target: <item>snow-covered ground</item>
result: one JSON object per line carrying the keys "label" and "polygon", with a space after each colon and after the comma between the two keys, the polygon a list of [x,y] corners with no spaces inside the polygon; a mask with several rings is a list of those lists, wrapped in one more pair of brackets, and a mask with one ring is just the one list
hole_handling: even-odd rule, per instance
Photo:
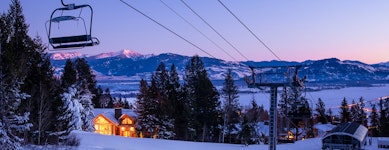
{"label": "snow-covered ground", "polygon": [[[129,138],[117,136],[111,136],[103,135],[78,131],[74,132],[81,138],[81,143],[78,149],[85,150],[267,150],[269,145],[250,145],[247,147],[237,144],[231,144],[211,143],[179,141],[169,140],[154,139],[140,138]],[[321,142],[321,138],[315,138],[309,139],[295,142],[297,143],[281,144],[277,145],[277,150],[292,150],[296,149],[311,150],[321,150],[322,143]],[[367,145],[365,149],[368,150],[377,150],[377,139],[373,138],[372,145]]]}

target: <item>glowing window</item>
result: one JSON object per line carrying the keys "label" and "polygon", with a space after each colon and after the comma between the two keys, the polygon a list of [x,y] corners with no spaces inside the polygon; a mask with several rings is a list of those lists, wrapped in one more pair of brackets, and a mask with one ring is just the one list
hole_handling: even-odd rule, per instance
{"label": "glowing window", "polygon": [[94,124],[95,129],[95,133],[98,133],[108,135],[112,135],[114,133],[113,130],[113,125],[109,123],[106,119],[100,116],[95,120],[95,126]]}
{"label": "glowing window", "polygon": [[129,118],[125,118],[122,120],[122,124],[133,124],[133,121]]}

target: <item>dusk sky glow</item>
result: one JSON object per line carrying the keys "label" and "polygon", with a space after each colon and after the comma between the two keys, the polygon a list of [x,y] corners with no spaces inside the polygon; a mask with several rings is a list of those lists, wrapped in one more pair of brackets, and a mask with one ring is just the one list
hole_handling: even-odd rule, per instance
{"label": "dusk sky glow", "polygon": [[[362,0],[280,0],[276,1],[264,0],[221,0],[225,5],[233,12],[263,41],[283,60],[294,61],[315,60],[334,57],[344,60],[358,60],[370,64],[389,61],[389,1],[385,0],[366,1]],[[88,4],[94,8],[93,33],[102,42],[98,46],[76,50],[82,53],[89,54],[117,51],[124,49],[130,49],[145,54],[175,53],[188,56],[197,55],[209,57],[210,56],[171,33],[127,6],[119,0],[64,0],[65,3]],[[260,43],[216,0],[183,0],[189,5],[243,54],[250,60],[257,61],[273,60],[277,59]],[[209,53],[219,59],[234,60],[209,41],[165,6],[160,0],[123,0],[130,4]],[[44,43],[48,43],[45,27],[45,22],[49,19],[53,10],[62,6],[60,0],[20,0],[27,23],[31,26],[28,33],[32,36],[40,35]],[[205,24],[179,0],[162,0],[195,26],[237,60],[242,61],[247,61]],[[0,12],[6,12],[12,0],[0,0]]]}

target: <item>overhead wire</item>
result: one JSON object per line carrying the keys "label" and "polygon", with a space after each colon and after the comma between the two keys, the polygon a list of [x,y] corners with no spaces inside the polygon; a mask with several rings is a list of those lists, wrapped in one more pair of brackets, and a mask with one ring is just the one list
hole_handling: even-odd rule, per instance
{"label": "overhead wire", "polygon": [[221,50],[227,55],[235,61],[237,61],[237,59],[236,59],[224,49],[219,45],[211,39],[199,29],[186,19],[171,7],[162,0],[159,1],[170,10],[176,15],[188,24],[194,29],[198,32],[209,41],[212,43]]}
{"label": "overhead wire", "polygon": [[237,52],[244,58],[248,61],[250,60],[244,55],[230,42],[211,25],[202,17],[191,7],[183,0],[180,0],[187,8],[191,10],[191,12],[192,12],[198,17],[209,27],[218,35],[227,43]]}
{"label": "overhead wire", "polygon": [[156,20],[152,18],[146,14],[141,11],[130,4],[124,1],[125,0],[120,0],[121,2],[129,7],[139,13],[153,22],[157,24],[166,30],[170,32],[183,40],[191,45],[195,47],[201,51],[205,53],[211,57],[216,59],[217,58],[213,56],[213,55],[209,53],[205,50],[201,48],[197,45],[193,43],[187,39],[175,32],[169,28],[162,24]]}
{"label": "overhead wire", "polygon": [[233,17],[234,15],[234,18],[238,20],[240,24],[244,26],[257,40],[258,41],[269,51],[279,60],[282,61],[282,60],[271,48],[256,35],[252,30],[237,17],[224,3],[220,0],[217,1],[220,3]]}

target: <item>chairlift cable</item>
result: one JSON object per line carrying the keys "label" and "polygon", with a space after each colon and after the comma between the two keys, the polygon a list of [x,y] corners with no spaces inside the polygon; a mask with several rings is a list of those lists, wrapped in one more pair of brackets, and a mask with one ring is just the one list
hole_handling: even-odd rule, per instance
{"label": "chairlift cable", "polygon": [[193,46],[210,56],[216,59],[216,57],[215,57],[206,51],[195,44],[191,42],[182,36],[170,29],[154,19],[149,16],[133,6],[123,0],[120,0],[121,2],[129,7],[142,15],[152,21],[160,26],[166,30],[170,32],[183,40]]}
{"label": "chairlift cable", "polygon": [[227,43],[237,52],[244,58],[248,61],[250,60],[244,55],[231,43],[222,35],[213,27],[203,18],[193,9],[183,0],[179,0],[189,9],[198,17],[216,33]]}
{"label": "chairlift cable", "polygon": [[254,36],[257,40],[258,41],[269,51],[280,61],[282,61],[282,60],[273,50],[258,37],[253,31],[238,18],[224,3],[220,0],[217,1],[230,13],[230,14],[234,16],[234,18],[236,18],[240,23],[242,25]]}
{"label": "chairlift cable", "polygon": [[230,54],[224,49],[219,45],[211,39],[207,35],[200,31],[200,29],[199,29],[186,19],[171,7],[162,0],[159,1],[170,10],[176,15],[179,17],[188,24],[194,29],[198,32],[209,41],[212,43],[226,54],[230,57],[237,62],[237,60]]}

